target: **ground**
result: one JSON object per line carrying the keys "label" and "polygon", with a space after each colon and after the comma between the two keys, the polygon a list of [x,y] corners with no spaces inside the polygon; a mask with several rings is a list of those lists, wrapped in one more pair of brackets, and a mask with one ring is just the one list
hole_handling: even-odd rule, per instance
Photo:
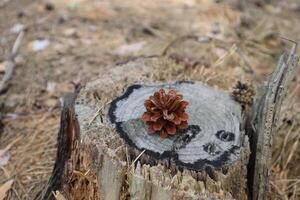
{"label": "ground", "polygon": [[[60,99],[65,93],[74,91],[72,81],[84,83],[96,77],[115,65],[137,56],[161,55],[170,57],[184,66],[182,79],[201,79],[201,76],[208,77],[204,81],[210,85],[230,91],[238,80],[249,83],[257,87],[266,79],[275,67],[280,54],[290,47],[290,42],[282,38],[299,41],[300,28],[298,24],[300,15],[300,3],[296,1],[244,1],[232,0],[228,1],[216,0],[157,0],[145,1],[133,0],[129,1],[119,0],[63,0],[33,1],[2,0],[0,6],[0,77],[3,77],[3,63],[8,57],[14,42],[22,28],[25,29],[25,35],[21,45],[20,52],[16,58],[16,68],[7,91],[0,95],[0,118],[1,122],[0,141],[0,186],[12,179],[13,183],[12,188],[8,193],[8,199],[32,199],[42,186],[46,184],[52,169],[56,151],[56,139],[59,126],[60,108]],[[276,199],[300,199],[300,150],[299,146],[300,116],[300,78],[300,70],[298,69],[293,80],[286,100],[283,105],[282,112],[274,137],[272,171],[270,190]],[[218,79],[218,73],[226,74],[227,79]]]}

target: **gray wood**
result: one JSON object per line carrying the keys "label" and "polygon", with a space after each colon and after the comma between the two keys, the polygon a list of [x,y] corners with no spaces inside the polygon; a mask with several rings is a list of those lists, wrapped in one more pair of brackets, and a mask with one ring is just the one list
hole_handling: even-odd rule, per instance
{"label": "gray wood", "polygon": [[[130,87],[122,96],[117,98],[112,104],[110,109],[111,119],[117,126],[117,130],[129,145],[133,145],[140,150],[147,150],[146,153],[152,154],[157,158],[166,158],[186,168],[197,170],[202,170],[209,166],[216,168],[224,167],[233,163],[238,160],[241,146],[241,137],[243,137],[243,131],[240,131],[241,117],[241,110],[239,104],[232,99],[229,94],[215,90],[199,83],[196,84],[184,82],[179,83],[158,85],[135,85]],[[160,88],[164,88],[165,90],[174,89],[184,97],[189,103],[186,111],[189,116],[189,128],[185,131],[179,129],[174,137],[160,138],[159,134],[149,134],[147,130],[147,126],[140,118],[145,111],[144,102],[147,98]],[[184,136],[187,139],[183,140]]]}
{"label": "gray wood", "polygon": [[279,116],[282,102],[286,95],[289,83],[292,77],[298,62],[299,58],[296,54],[297,45],[295,44],[288,55],[285,54],[281,56],[277,66],[274,72],[270,78],[267,85],[264,89],[260,98],[256,100],[253,110],[252,127],[254,128],[253,132],[254,136],[253,140],[254,146],[252,150],[254,158],[254,167],[253,171],[252,194],[253,199],[261,200],[266,199],[268,190],[270,170],[270,165],[272,154],[272,140],[277,121]]}

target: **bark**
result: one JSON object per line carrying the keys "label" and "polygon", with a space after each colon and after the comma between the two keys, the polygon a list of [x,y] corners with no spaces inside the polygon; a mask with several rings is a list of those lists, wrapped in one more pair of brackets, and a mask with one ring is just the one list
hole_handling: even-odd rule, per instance
{"label": "bark", "polygon": [[279,116],[282,102],[286,95],[288,89],[288,85],[292,78],[298,63],[299,58],[296,54],[297,45],[295,44],[292,48],[290,53],[282,55],[275,70],[269,80],[266,87],[261,90],[261,97],[257,98],[253,108],[251,120],[248,130],[251,136],[251,152],[252,152],[249,165],[249,177],[250,189],[252,192],[252,198],[256,200],[267,199],[270,171],[270,165],[272,154],[272,139],[275,133],[276,126]]}

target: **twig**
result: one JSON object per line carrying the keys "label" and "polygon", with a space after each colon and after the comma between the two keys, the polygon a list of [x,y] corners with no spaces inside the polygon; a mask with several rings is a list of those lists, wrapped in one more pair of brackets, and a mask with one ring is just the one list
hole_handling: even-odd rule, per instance
{"label": "twig", "polygon": [[104,107],[104,105],[100,106],[94,115],[91,119],[88,124],[89,127],[96,118],[98,116],[101,114],[102,110]]}
{"label": "twig", "polygon": [[293,143],[293,145],[291,149],[291,151],[288,156],[287,160],[283,167],[283,171],[284,170],[286,169],[288,164],[291,160],[297,149],[297,147],[299,143],[300,135],[298,134],[300,130],[300,128],[299,128],[294,132],[297,133],[296,138],[293,138],[294,141],[297,141]]}
{"label": "twig", "polygon": [[288,139],[294,127],[294,123],[293,122],[289,130],[288,131],[288,132],[285,136],[284,141],[282,145],[280,153],[274,162],[272,166],[273,168],[274,166],[275,165],[276,165],[282,157],[283,154],[286,148],[287,142],[288,144]]}
{"label": "twig", "polygon": [[254,79],[258,80],[256,72],[254,71],[254,67],[253,67],[245,56],[245,54],[241,48],[239,48],[237,52],[237,53],[241,58],[245,65],[245,72],[247,72],[251,73],[254,77]]}
{"label": "twig", "polygon": [[136,161],[143,155],[146,150],[145,149],[135,158],[136,159],[132,162],[131,167],[133,167]]}
{"label": "twig", "polygon": [[9,81],[12,77],[14,71],[15,65],[16,67],[15,58],[18,53],[18,51],[21,45],[21,42],[24,36],[24,31],[21,31],[18,36],[14,43],[12,50],[8,58],[8,61],[5,62],[5,73],[1,81],[0,82],[0,94],[4,93],[8,87],[9,84],[8,83]]}
{"label": "twig", "polygon": [[217,61],[215,61],[214,65],[217,66],[223,63],[226,58],[231,56],[237,51],[237,47],[236,44],[233,44],[227,53],[217,59]]}
{"label": "twig", "polygon": [[178,37],[176,38],[167,45],[164,49],[161,55],[164,56],[166,56],[170,48],[180,41],[190,40],[194,40],[198,42],[203,43],[208,42],[212,40],[212,38],[207,36],[203,36],[201,37],[202,36],[190,35],[183,35],[185,36]]}
{"label": "twig", "polygon": [[284,194],[284,192],[278,188],[278,186],[272,182],[270,182],[270,185],[273,186],[276,191],[281,197],[285,197],[284,199],[287,199]]}
{"label": "twig", "polygon": [[102,115],[102,112],[105,107],[106,106],[110,103],[112,102],[110,101],[107,102],[103,104],[103,105],[99,107],[95,114],[91,119],[88,124],[89,127],[95,119],[100,115]]}

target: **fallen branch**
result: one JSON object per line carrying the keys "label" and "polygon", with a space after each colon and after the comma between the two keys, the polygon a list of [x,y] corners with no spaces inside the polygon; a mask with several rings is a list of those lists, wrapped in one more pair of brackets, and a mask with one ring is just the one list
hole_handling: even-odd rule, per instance
{"label": "fallen branch", "polygon": [[9,81],[12,77],[14,70],[14,69],[16,65],[15,61],[15,57],[17,56],[19,48],[20,48],[21,42],[24,36],[24,31],[21,31],[18,36],[14,43],[12,50],[9,56],[7,61],[5,63],[5,73],[0,83],[0,94],[4,93],[7,89],[9,84]]}

